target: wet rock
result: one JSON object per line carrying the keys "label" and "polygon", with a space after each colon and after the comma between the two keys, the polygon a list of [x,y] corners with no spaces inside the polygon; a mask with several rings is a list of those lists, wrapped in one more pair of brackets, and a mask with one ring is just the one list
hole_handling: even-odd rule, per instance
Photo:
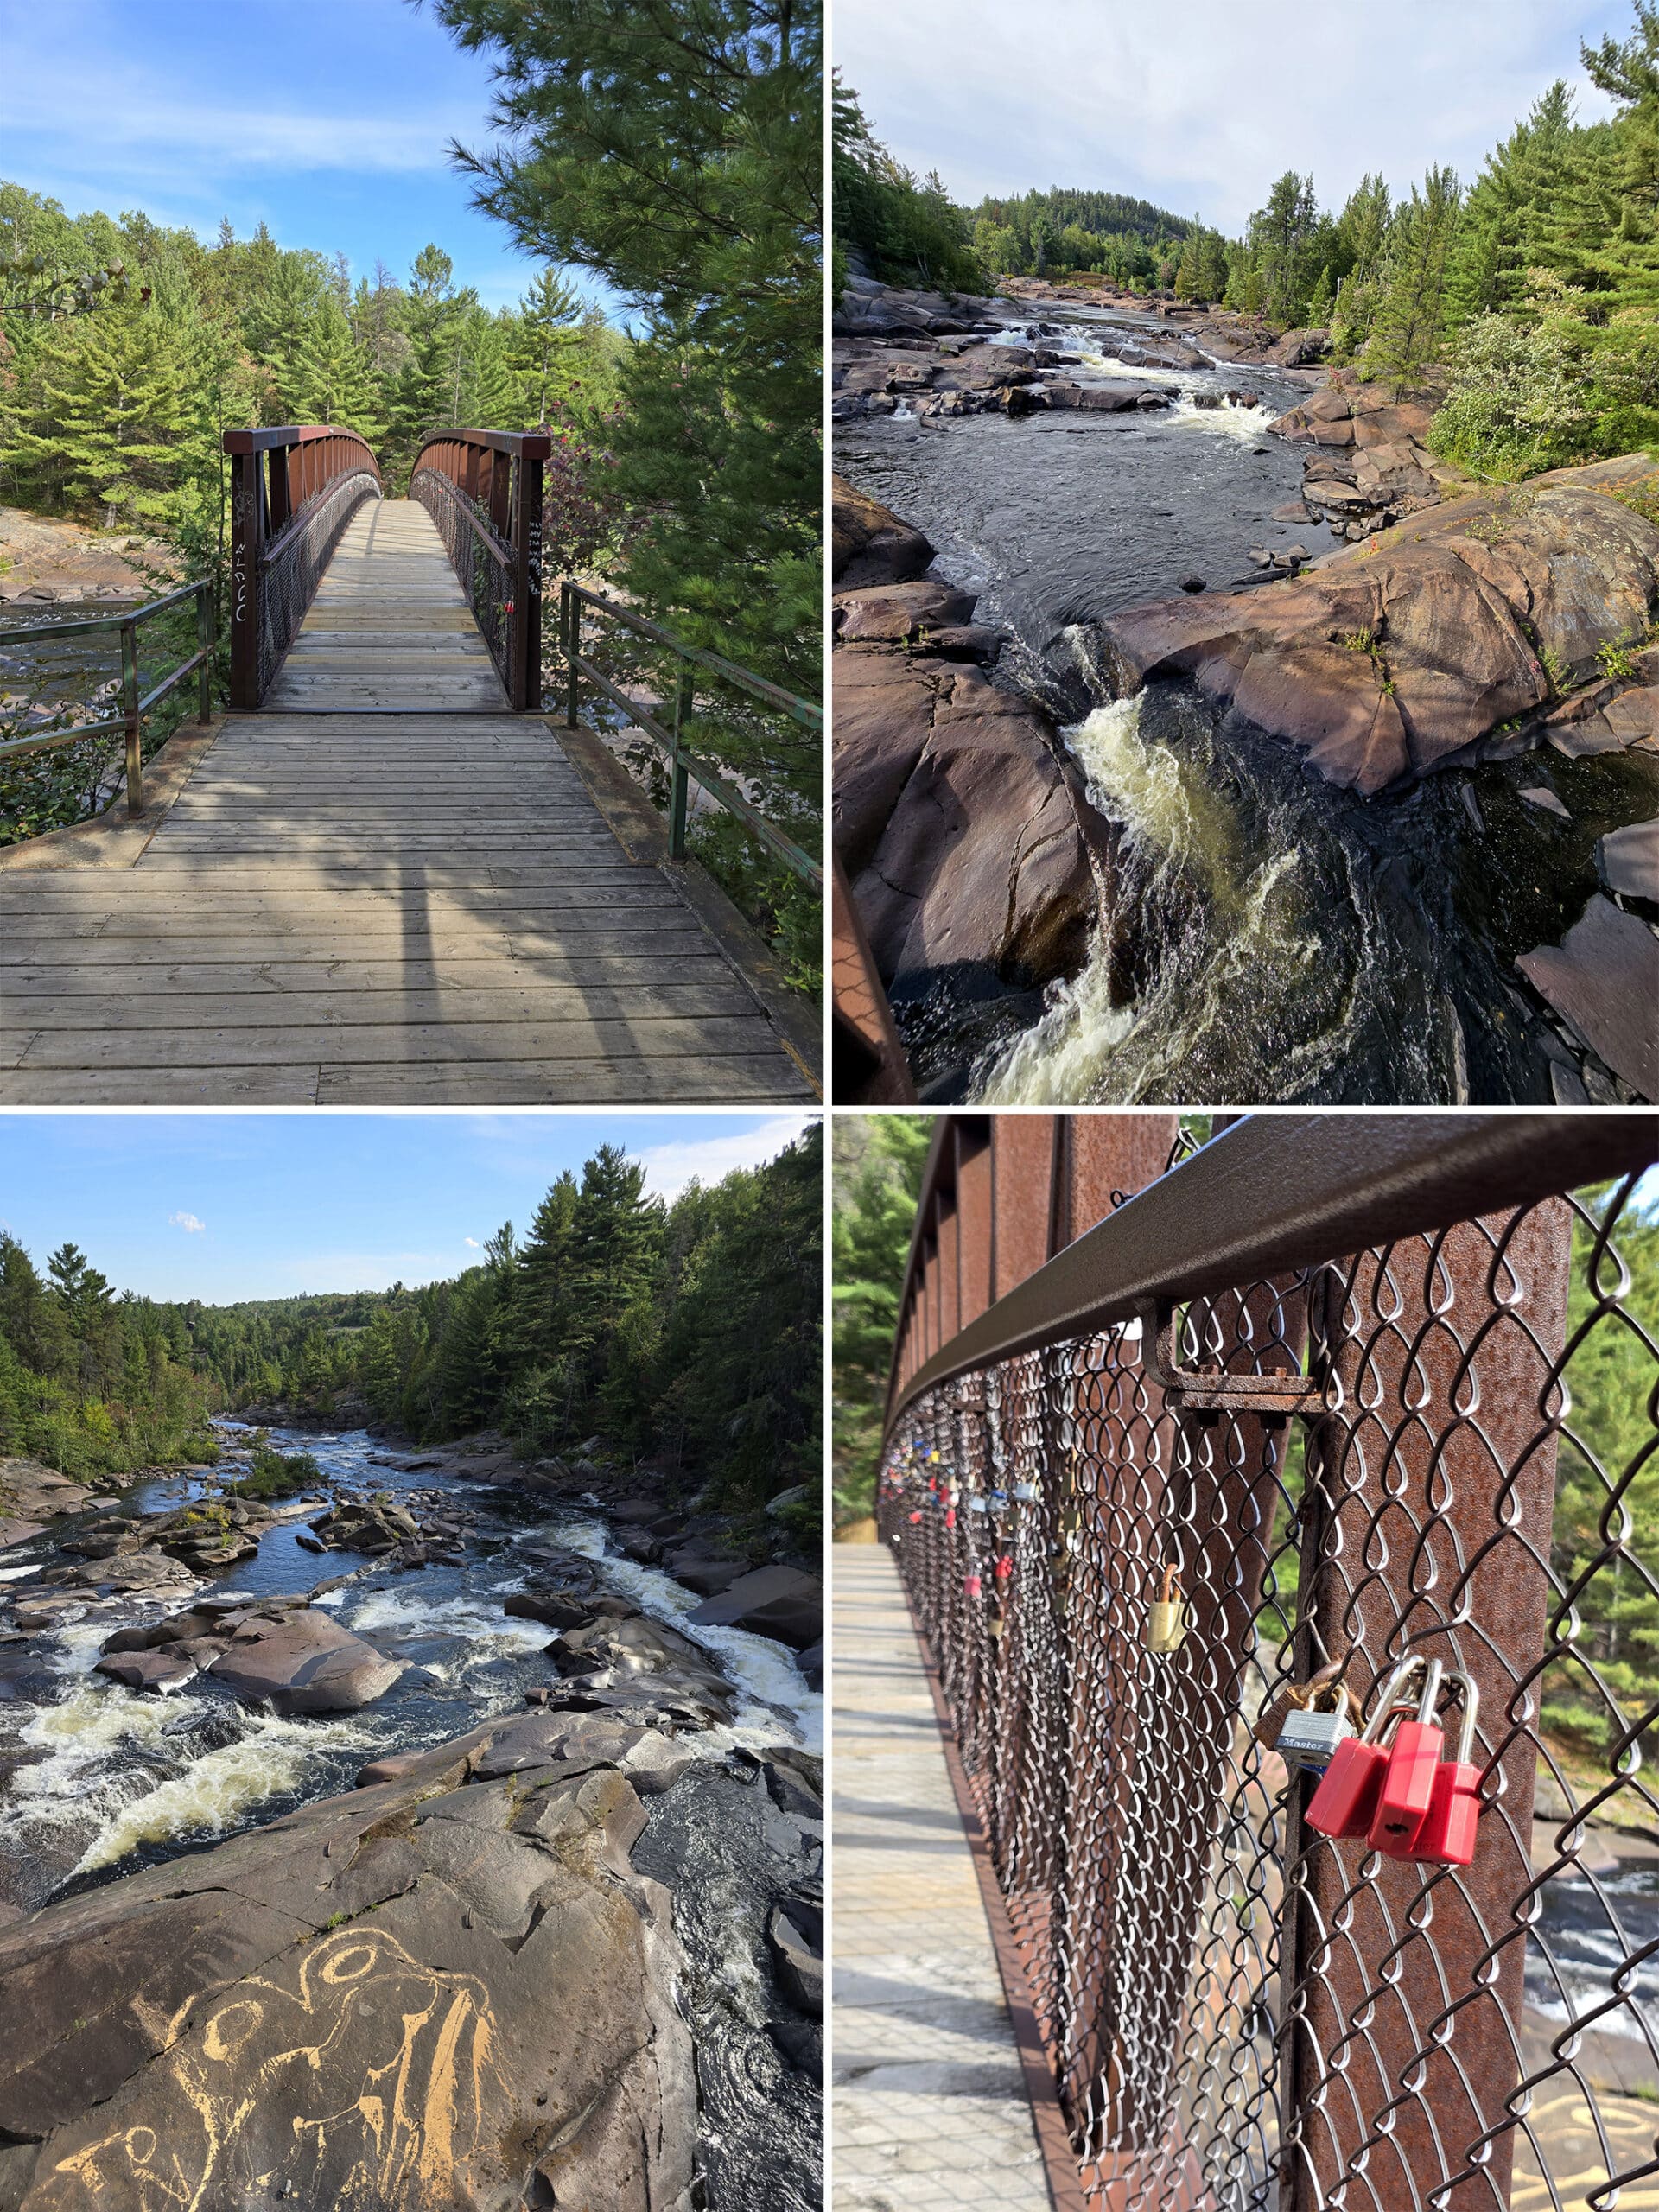
{"label": "wet rock", "polygon": [[957,963],[974,963],[1021,988],[1073,972],[1084,957],[1112,856],[1111,832],[1087,801],[1079,776],[1033,704],[993,687],[977,668],[859,651],[839,655],[836,670],[835,832],[883,981]]}
{"label": "wet rock", "polygon": [[1539,947],[1520,956],[1516,963],[1533,985],[1602,1062],[1646,1101],[1659,1100],[1659,941],[1647,925],[1599,893],[1592,896],[1560,946]]}
{"label": "wet rock", "polygon": [[1598,647],[1641,631],[1659,588],[1659,527],[1617,496],[1659,483],[1653,463],[1640,456],[1546,474],[1517,489],[1486,492],[1438,508],[1273,589],[1161,601],[1111,618],[1101,628],[1103,645],[1129,687],[1159,677],[1185,677],[1245,728],[1296,745],[1326,779],[1370,795],[1455,757],[1508,721],[1545,707],[1552,687],[1543,658],[1578,677],[1599,674]]}
{"label": "wet rock", "polygon": [[129,1650],[99,1658],[92,1670],[133,1689],[165,1694],[195,1678],[200,1669],[197,1661],[183,1655],[181,1648],[172,1650]]}
{"label": "wet rock", "polygon": [[1183,578],[1179,581],[1179,588],[1185,593],[1196,594],[1206,589],[1206,580],[1202,577],[1192,575]]}
{"label": "wet rock", "polygon": [[823,1589],[819,1579],[787,1567],[772,1566],[745,1576],[718,1596],[704,1601],[688,1617],[694,1624],[736,1626],[779,1641],[800,1649],[821,1642],[823,1628]]}
{"label": "wet rock", "polygon": [[274,1619],[257,1615],[237,1627],[230,1648],[207,1671],[245,1698],[268,1702],[281,1716],[356,1710],[380,1697],[404,1672],[403,1662],[390,1659],[321,1610],[306,1608]]}
{"label": "wet rock", "polygon": [[933,558],[933,548],[922,534],[838,475],[832,480],[833,577],[837,588],[848,589],[910,582],[924,576]]}
{"label": "wet rock", "polygon": [[821,2019],[823,2008],[823,1922],[820,1911],[793,1899],[786,1905],[775,1907],[767,1923],[767,1935],[779,1964],[780,1978],[793,2002],[805,2013]]}
{"label": "wet rock", "polygon": [[621,1783],[562,1796],[552,1841],[524,1820],[521,1800],[474,1780],[477,1732],[378,1784],[311,1807],[210,1851],[51,1907],[0,1937],[0,1977],[32,2029],[0,2052],[0,2139],[9,2143],[6,2202],[23,2212],[150,2212],[164,2197],[227,2207],[257,2196],[315,2206],[414,2200],[401,2177],[417,2177],[420,2202],[459,2212],[525,2203],[615,2206],[619,2212],[683,2212],[690,2202],[696,2120],[691,2038],[673,2000],[685,1964],[663,1889],[629,1869],[627,1840],[644,1817]]}
{"label": "wet rock", "polygon": [[1603,836],[1597,846],[1597,864],[1604,883],[1614,893],[1659,904],[1659,820],[1626,827]]}
{"label": "wet rock", "polygon": [[963,624],[971,618],[975,603],[974,595],[934,580],[920,581],[836,594],[835,601],[838,634],[846,642],[904,643],[919,636],[926,630]]}
{"label": "wet rock", "polygon": [[748,1571],[748,1560],[723,1555],[702,1544],[670,1553],[665,1562],[669,1573],[685,1587],[705,1598],[717,1594]]}
{"label": "wet rock", "polygon": [[1570,811],[1555,793],[1543,786],[1528,786],[1518,789],[1517,796],[1522,800],[1541,810],[1548,811],[1565,820],[1572,820]]}

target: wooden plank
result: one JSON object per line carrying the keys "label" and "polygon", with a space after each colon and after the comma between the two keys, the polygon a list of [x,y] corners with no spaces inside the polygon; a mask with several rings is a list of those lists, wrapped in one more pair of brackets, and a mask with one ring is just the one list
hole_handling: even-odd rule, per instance
{"label": "wooden plank", "polygon": [[154,991],[163,981],[169,990],[189,994],[259,995],[454,991],[463,993],[498,989],[608,988],[619,992],[672,985],[729,988],[731,970],[712,950],[664,963],[659,957],[611,955],[517,959],[505,940],[488,958],[476,943],[448,954],[435,947],[425,948],[431,958],[341,958],[337,946],[312,959],[301,958],[287,947],[273,958],[245,952],[233,960],[175,957],[164,963],[144,963],[118,957],[79,962],[37,961],[8,969],[4,991],[13,1001],[56,996],[103,995],[118,998]]}
{"label": "wooden plank", "polygon": [[593,1059],[580,1061],[368,1065],[198,1071],[168,1067],[102,1070],[22,1070],[0,1077],[0,1103],[13,1106],[280,1104],[471,1106],[701,1103],[741,1099],[760,1103],[810,1099],[811,1095],[778,1053],[766,1052],[690,1060]]}
{"label": "wooden plank", "polygon": [[102,1071],[86,1068],[26,1070],[0,1074],[0,1103],[9,1106],[245,1105],[316,1105],[321,1070],[320,1063],[289,1067],[273,1065],[251,1070],[200,1071],[164,1065]]}
{"label": "wooden plank", "polygon": [[53,1033],[109,1035],[162,1032],[184,1041],[204,1031],[221,1039],[232,1032],[319,1032],[327,1025],[361,1031],[391,1024],[430,1034],[467,1026],[510,1026],[550,1035],[564,1026],[616,1020],[631,1026],[687,1019],[751,1022],[760,1020],[753,1001],[722,966],[723,982],[662,981],[627,985],[547,983],[531,988],[506,975],[494,986],[326,991],[264,989],[243,992],[196,991],[153,974],[149,989],[39,997],[29,1001],[24,1019],[37,1033],[37,1047]]}
{"label": "wooden plank", "polygon": [[[312,1058],[345,1067],[399,1059],[440,1062],[611,1058],[637,1053],[646,1057],[673,1058],[755,1051],[772,1033],[759,1012],[746,1018],[669,1017],[573,1019],[546,1024],[479,1021],[211,1029],[191,1031],[187,1049],[198,1067],[290,1066]],[[135,1067],[171,1065],[179,1040],[168,1028],[122,1030],[35,1030],[10,1064],[38,1067]]]}

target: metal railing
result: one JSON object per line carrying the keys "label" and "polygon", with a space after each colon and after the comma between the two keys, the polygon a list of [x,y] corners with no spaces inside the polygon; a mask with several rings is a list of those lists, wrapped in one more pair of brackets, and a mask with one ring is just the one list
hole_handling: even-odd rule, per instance
{"label": "metal railing", "polygon": [[453,429],[435,433],[423,446],[412,467],[409,495],[423,504],[439,531],[514,711],[539,713],[542,698],[541,656],[542,541],[544,467],[552,445],[547,434]]}
{"label": "metal railing", "polygon": [[[1659,2202],[1659,1798],[1645,1773],[1659,1722],[1659,1225],[1636,1186],[1659,1152],[1659,1116],[1290,1116],[1244,1119],[1192,1153],[1171,1116],[949,1117],[936,1133],[897,1339],[878,1514],[925,1642],[969,1816],[995,1863],[997,1928],[1053,2088],[1056,2204],[1110,2212],[1440,2212]],[[1274,1751],[1288,1695],[1319,1674],[1364,1700],[1402,1656],[1442,1660],[1477,1686],[1480,1816],[1471,1865],[1420,1864],[1319,1833],[1306,1820],[1315,1778]]]}
{"label": "metal railing", "polygon": [[352,431],[327,425],[226,430],[222,443],[232,461],[231,705],[243,710],[257,709],[302,620],[342,533],[364,499],[383,496],[379,464],[366,442]]}
{"label": "metal railing", "polygon": [[[692,647],[626,606],[567,580],[561,585],[560,648],[566,681],[565,721],[574,728],[580,722],[581,684],[584,680],[628,715],[630,723],[655,744],[669,772],[668,848],[671,859],[685,857],[690,782],[694,781],[787,868],[822,895],[823,867],[756,807],[720,768],[692,751],[685,740],[696,710],[697,671],[745,694],[821,737],[824,721],[822,709],[709,652]],[[586,607],[675,656],[683,671],[675,685],[671,725],[664,727],[640,696],[614,683],[582,650],[582,609]]]}
{"label": "metal railing", "polygon": [[[199,721],[205,725],[212,720],[212,669],[215,642],[212,584],[202,579],[127,613],[0,632],[0,648],[117,628],[120,634],[122,714],[0,744],[0,761],[48,749],[79,743],[96,735],[122,732],[124,739],[124,779],[129,817],[141,815],[143,806],[143,717],[194,671],[199,680]],[[137,635],[140,625],[194,597],[196,605],[197,649],[141,696]]]}

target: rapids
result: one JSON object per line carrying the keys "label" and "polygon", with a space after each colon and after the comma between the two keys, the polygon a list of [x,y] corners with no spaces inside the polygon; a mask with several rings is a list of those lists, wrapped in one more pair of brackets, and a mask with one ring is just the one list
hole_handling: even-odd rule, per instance
{"label": "rapids", "polygon": [[[1084,385],[1126,378],[1177,395],[1171,409],[1147,414],[976,415],[943,423],[868,416],[836,424],[836,467],[849,480],[925,532],[938,550],[933,573],[981,594],[975,618],[1009,632],[996,680],[1036,697],[1060,725],[1097,808],[1122,833],[1115,914],[1080,973],[1045,996],[1015,995],[988,1046],[982,1006],[962,1019],[948,975],[929,996],[895,994],[895,1011],[927,1103],[1553,1103],[1549,1059],[1566,1057],[1512,965],[1518,951],[1560,939],[1596,886],[1593,849],[1601,834],[1656,812],[1659,764],[1634,753],[1573,760],[1550,752],[1448,770],[1369,802],[1324,784],[1288,747],[1219,739],[1216,715],[1189,687],[1160,683],[1135,701],[1118,701],[1093,628],[1106,616],[1202,578],[1211,592],[1255,584],[1250,548],[1327,550],[1338,542],[1324,525],[1271,517],[1300,497],[1305,449],[1267,435],[1268,423],[1306,397],[1308,383],[1263,367],[1141,368],[1098,349],[1154,336],[1154,318],[1035,304],[1043,343],[1082,360],[1058,372]],[[1543,768],[1573,817],[1565,823],[1518,798]],[[996,333],[998,343],[1030,346],[1034,324]]]}

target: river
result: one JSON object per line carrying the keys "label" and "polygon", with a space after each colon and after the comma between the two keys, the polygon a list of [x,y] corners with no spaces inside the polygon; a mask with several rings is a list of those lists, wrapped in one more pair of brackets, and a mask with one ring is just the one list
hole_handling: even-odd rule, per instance
{"label": "river", "polygon": [[[982,594],[975,616],[1013,632],[998,677],[1038,697],[1059,721],[1096,807],[1122,831],[1116,911],[1129,925],[1115,945],[1099,941],[1082,973],[1006,1023],[988,1048],[953,1019],[947,983],[933,999],[899,996],[895,1009],[929,1103],[1552,1103],[1544,1020],[1512,966],[1518,951],[1560,938],[1595,887],[1594,843],[1605,832],[1656,812],[1659,762],[1638,753],[1543,759],[1573,820],[1565,823],[1517,796],[1539,779],[1537,756],[1451,770],[1370,802],[1325,785],[1288,746],[1220,741],[1215,715],[1189,687],[1159,684],[1141,699],[1115,701],[1090,626],[1201,576],[1211,591],[1255,584],[1250,548],[1327,550],[1338,542],[1323,525],[1270,518],[1300,497],[1305,448],[1268,435],[1269,421],[1307,397],[1307,382],[1237,363],[1179,371],[1136,367],[1099,353],[1099,340],[1170,334],[1150,316],[1037,305],[1045,344],[1084,358],[1064,372],[1083,384],[1128,377],[1174,395],[1171,409],[1149,414],[975,415],[942,425],[902,414],[837,424],[836,466],[850,480],[925,532],[938,550],[935,573]],[[996,343],[1032,346],[1035,323],[995,333]]]}
{"label": "river", "polygon": [[[553,1631],[538,1621],[506,1615],[502,1601],[541,1578],[525,1546],[547,1541],[598,1562],[602,1581],[657,1620],[674,1625],[705,1649],[739,1694],[730,1724],[709,1727],[685,1739],[702,1755],[703,1770],[649,1801],[638,1863],[676,1891],[676,1923],[687,1949],[702,2107],[702,2160],[715,2212],[808,2212],[816,2204],[817,2098],[790,2084],[767,2036],[764,1918],[777,1897],[775,1841],[753,1755],[783,1746],[822,1752],[822,1704],[785,1646],[740,1630],[692,1625],[685,1618],[701,1600],[665,1573],[613,1552],[601,1513],[426,1470],[400,1476],[365,1432],[271,1434],[278,1450],[309,1452],[338,1496],[443,1492],[474,1516],[460,1564],[388,1569],[359,1554],[307,1551],[297,1540],[303,1519],[281,1521],[261,1537],[257,1554],[205,1580],[197,1596],[235,1591],[261,1597],[312,1591],[323,1580],[365,1570],[316,1601],[409,1670],[376,1702],[359,1712],[287,1720],[243,1705],[207,1675],[168,1696],[141,1695],[92,1672],[101,1645],[115,1628],[181,1606],[124,1595],[73,1606],[54,1630],[30,1636],[32,1672],[0,1683],[0,1899],[25,1910],[262,1825],[302,1803],[348,1789],[367,1761],[461,1736],[483,1719],[523,1709],[525,1691],[556,1679],[543,1653]],[[99,1510],[54,1522],[48,1535],[8,1548],[0,1593],[59,1562],[59,1544],[104,1514],[110,1495],[142,1511],[170,1510],[200,1496],[213,1478],[206,1469],[106,1493]]]}

